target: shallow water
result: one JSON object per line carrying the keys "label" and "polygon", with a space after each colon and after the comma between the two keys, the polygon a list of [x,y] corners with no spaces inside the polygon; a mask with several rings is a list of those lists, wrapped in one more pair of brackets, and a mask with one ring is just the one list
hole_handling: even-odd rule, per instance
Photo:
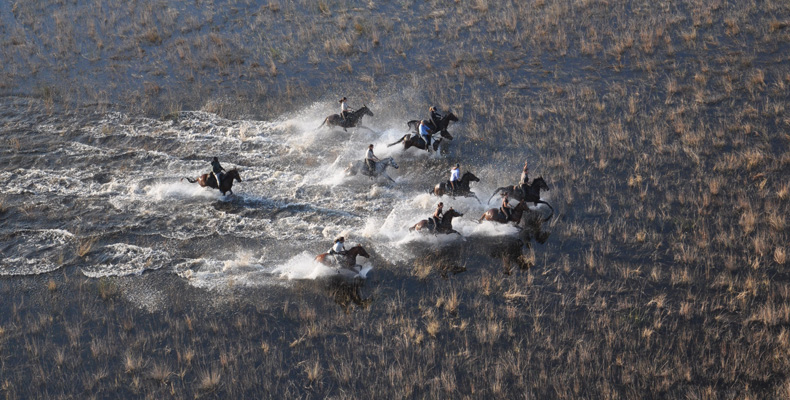
{"label": "shallow water", "polygon": [[[9,167],[0,174],[4,212],[1,232],[4,258],[0,262],[0,275],[35,275],[74,265],[87,277],[124,276],[159,270],[177,275],[196,287],[221,290],[229,285],[255,287],[289,284],[291,280],[314,279],[334,274],[333,269],[312,262],[315,255],[328,250],[336,236],[345,235],[347,247],[360,243],[372,254],[371,259],[358,258],[358,264],[373,267],[372,275],[387,265],[411,263],[427,249],[473,244],[493,237],[518,238],[516,227],[476,222],[489,205],[483,204],[497,186],[497,182],[472,182],[472,189],[480,199],[442,197],[447,211],[451,206],[465,215],[454,220],[454,227],[461,235],[432,236],[409,232],[408,227],[429,216],[440,199],[427,192],[448,175],[451,164],[480,156],[465,150],[463,158],[455,153],[463,138],[463,122],[450,126],[457,139],[446,143],[439,154],[388,145],[406,134],[405,123],[411,116],[362,119],[371,130],[314,129],[334,110],[319,104],[273,121],[227,120],[205,112],[181,112],[176,121],[135,118],[119,113],[47,113],[35,107],[22,109],[23,101],[7,97],[0,106],[4,134],[13,145],[2,150]],[[369,142],[374,144],[378,158],[394,157],[401,168],[387,170],[394,183],[382,177],[373,180],[362,176],[346,176],[345,167],[362,157]],[[183,177],[195,178],[208,171],[210,158],[216,155],[226,169],[239,168],[242,182],[234,182],[232,195],[222,196],[219,191],[188,183]],[[479,163],[469,168],[480,177],[494,174],[498,166]]]}

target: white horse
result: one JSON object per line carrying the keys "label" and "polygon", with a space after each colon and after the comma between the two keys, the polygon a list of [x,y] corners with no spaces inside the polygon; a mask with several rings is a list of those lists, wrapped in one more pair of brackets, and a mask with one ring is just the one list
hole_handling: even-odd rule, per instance
{"label": "white horse", "polygon": [[386,169],[391,166],[396,169],[400,168],[393,158],[394,157],[389,157],[373,163],[375,164],[374,170],[370,170],[364,160],[360,160],[351,162],[345,172],[347,176],[352,176],[360,173],[367,176],[372,179],[382,175],[391,181],[396,182],[386,173]]}

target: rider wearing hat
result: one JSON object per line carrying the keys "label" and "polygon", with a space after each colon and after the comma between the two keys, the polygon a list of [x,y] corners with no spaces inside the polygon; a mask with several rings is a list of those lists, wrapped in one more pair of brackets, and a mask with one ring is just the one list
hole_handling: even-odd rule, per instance
{"label": "rider wearing hat", "polygon": [[451,169],[451,173],[449,181],[450,183],[453,194],[454,195],[459,183],[461,178],[460,173],[460,167],[459,163],[456,163],[455,167]]}
{"label": "rider wearing hat", "polygon": [[334,256],[335,260],[340,264],[343,264],[337,258],[337,254],[344,256],[348,253],[347,252],[344,247],[344,242],[345,240],[343,236],[336,238],[334,244],[330,250],[329,249],[329,254]]}
{"label": "rider wearing hat", "polygon": [[212,171],[212,175],[214,176],[217,183],[217,186],[219,189],[220,185],[220,179],[221,171],[225,170],[221,165],[218,159],[218,157],[213,157],[212,162],[211,160]]}

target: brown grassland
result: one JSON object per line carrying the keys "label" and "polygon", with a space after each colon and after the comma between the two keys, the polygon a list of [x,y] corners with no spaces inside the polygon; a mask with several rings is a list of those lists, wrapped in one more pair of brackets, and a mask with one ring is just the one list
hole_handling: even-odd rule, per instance
{"label": "brown grassland", "polygon": [[[517,257],[497,253],[488,258],[489,268],[469,267],[473,254],[426,256],[409,265],[382,265],[375,281],[362,289],[305,282],[285,291],[251,294],[242,289],[219,308],[195,306],[190,295],[172,296],[166,309],[141,311],[119,295],[124,284],[148,276],[93,280],[66,269],[35,278],[0,278],[0,395],[6,398],[200,398],[790,398],[790,276],[788,272],[790,187],[790,3],[784,1],[632,1],[596,0],[464,1],[228,0],[160,1],[48,0],[8,2],[0,7],[0,94],[33,97],[56,113],[85,108],[165,117],[181,110],[200,109],[232,118],[269,118],[344,93],[369,102],[389,92],[409,89],[420,93],[411,112],[422,112],[432,100],[462,119],[464,145],[490,157],[473,162],[511,165],[515,177],[525,156],[537,172],[551,180],[556,217],[539,227],[553,239]],[[89,252],[94,239],[83,241],[75,252]],[[171,285],[189,291],[177,277],[168,277]],[[483,180],[509,183],[491,172]],[[12,212],[0,197],[0,216]]]}

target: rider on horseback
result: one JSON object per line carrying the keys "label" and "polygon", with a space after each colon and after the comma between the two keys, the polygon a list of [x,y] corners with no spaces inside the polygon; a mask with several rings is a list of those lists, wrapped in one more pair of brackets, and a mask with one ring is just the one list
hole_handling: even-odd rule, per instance
{"label": "rider on horseback", "polygon": [[365,163],[371,173],[375,172],[375,163],[380,161],[379,158],[374,155],[373,150],[374,145],[370,144],[367,151],[366,152],[365,159]]}
{"label": "rider on horseback", "polygon": [[343,98],[339,100],[341,106],[341,110],[340,114],[341,118],[345,121],[348,113],[352,112],[352,110],[347,104],[347,98],[344,96]]}
{"label": "rider on horseback", "polygon": [[213,160],[211,161],[212,171],[212,175],[214,176],[217,183],[217,186],[219,189],[220,185],[220,181],[221,171],[222,171],[226,170],[221,166],[219,160],[218,162],[218,157],[213,157]]}
{"label": "rider on horseback", "polygon": [[440,121],[441,121],[443,117],[439,112],[438,114],[436,107],[432,105],[429,109],[431,122],[434,128],[438,130],[440,127]]}
{"label": "rider on horseback", "polygon": [[522,198],[524,198],[528,192],[529,186],[529,179],[528,175],[529,173],[528,165],[528,161],[525,161],[519,184],[522,191]]}
{"label": "rider on horseback", "polygon": [[344,247],[344,237],[342,236],[335,240],[333,247],[329,251],[328,253],[333,256],[335,260],[339,265],[343,265],[344,263],[337,259],[337,255],[346,256],[347,252]]}
{"label": "rider on horseback", "polygon": [[426,145],[427,150],[430,151],[431,136],[432,132],[430,128],[428,127],[427,122],[426,120],[421,120],[419,127],[419,133]]}
{"label": "rider on horseback", "polygon": [[443,206],[443,202],[439,202],[436,209],[434,213],[430,219],[434,224],[434,229],[438,229],[440,225],[443,216],[443,212],[442,210]]}
{"label": "rider on horseback", "polygon": [[451,174],[449,182],[451,187],[452,193],[454,195],[457,188],[461,179],[460,171],[460,167],[459,163],[456,163],[455,167],[451,169]]}
{"label": "rider on horseback", "polygon": [[510,220],[511,216],[511,213],[512,209],[509,204],[509,199],[507,194],[506,192],[503,196],[502,205],[500,209],[505,216],[506,220]]}

